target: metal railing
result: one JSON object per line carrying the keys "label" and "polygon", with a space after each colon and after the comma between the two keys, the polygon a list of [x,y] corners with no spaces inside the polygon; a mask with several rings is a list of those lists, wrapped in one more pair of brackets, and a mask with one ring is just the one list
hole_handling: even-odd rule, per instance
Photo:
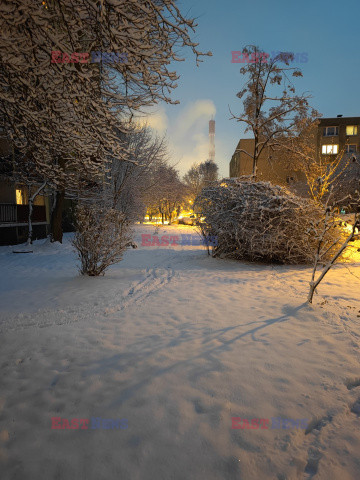
{"label": "metal railing", "polygon": [[[0,203],[0,223],[28,223],[29,205],[21,205]],[[32,223],[42,223],[46,222],[46,207],[44,206],[34,205],[32,213]]]}
{"label": "metal railing", "polygon": [[0,223],[16,223],[17,221],[17,212],[16,205],[12,204],[0,204]]}

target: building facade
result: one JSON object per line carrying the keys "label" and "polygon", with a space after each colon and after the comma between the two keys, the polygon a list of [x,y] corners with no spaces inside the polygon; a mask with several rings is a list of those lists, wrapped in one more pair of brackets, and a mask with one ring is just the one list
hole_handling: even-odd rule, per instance
{"label": "building facade", "polygon": [[[338,154],[345,155],[354,155],[358,156],[360,151],[360,117],[346,117],[338,116],[333,118],[321,118],[319,121],[316,139],[316,158],[331,160],[332,156],[336,157]],[[291,186],[293,190],[300,194],[306,194],[307,189],[305,175],[300,169],[298,170],[292,165],[279,155],[273,154],[268,149],[264,149],[258,160],[258,172],[257,176],[259,180],[270,181],[273,183],[286,186]],[[240,139],[230,162],[230,177],[236,177],[252,174],[252,158],[241,150],[253,154],[254,150],[254,139]]]}
{"label": "building facade", "polygon": [[317,143],[317,147],[318,155],[333,155],[335,156],[341,153],[348,154],[359,154],[360,128],[360,117],[342,117],[340,115],[334,118],[321,118],[318,126]]}
{"label": "building facade", "polygon": [[[257,178],[261,181],[269,181],[274,184],[286,186],[292,185],[299,193],[304,189],[306,181],[305,175],[299,170],[294,169],[281,155],[271,152],[265,148],[259,157],[257,167]],[[245,175],[251,175],[253,171],[253,160],[246,152],[253,154],[255,144],[254,139],[240,139],[235,151],[230,162],[230,177],[237,177]]]}
{"label": "building facade", "polygon": [[[38,187],[36,185],[32,185],[29,192],[28,186],[20,182],[14,182],[12,174],[12,166],[10,160],[12,151],[10,143],[0,130],[0,245],[16,244],[26,241],[28,234],[28,226],[29,206],[28,201],[29,193],[32,195]],[[33,239],[46,237],[50,230],[50,218],[49,199],[39,194],[35,199],[33,205],[32,219],[33,231]]]}

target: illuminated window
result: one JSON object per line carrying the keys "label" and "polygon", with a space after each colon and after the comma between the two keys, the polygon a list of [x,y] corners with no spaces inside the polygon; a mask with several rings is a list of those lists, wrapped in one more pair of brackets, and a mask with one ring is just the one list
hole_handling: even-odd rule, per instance
{"label": "illuminated window", "polygon": [[346,128],[346,135],[350,136],[357,135],[357,126],[347,125]]}
{"label": "illuminated window", "polygon": [[24,204],[24,200],[23,193],[21,189],[16,189],[16,204],[21,205],[23,205]]}
{"label": "illuminated window", "polygon": [[349,144],[351,145],[346,145],[346,153],[356,153],[357,149],[357,146],[354,144]]}
{"label": "illuminated window", "polygon": [[337,136],[339,133],[339,127],[337,126],[332,126],[328,127],[324,127],[323,132],[323,136]]}
{"label": "illuminated window", "polygon": [[337,154],[338,152],[338,145],[330,144],[332,145],[322,145],[322,154]]}

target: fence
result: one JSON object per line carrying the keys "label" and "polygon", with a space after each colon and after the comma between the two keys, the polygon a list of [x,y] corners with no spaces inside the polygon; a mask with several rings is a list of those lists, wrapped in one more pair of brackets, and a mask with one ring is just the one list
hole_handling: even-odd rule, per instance
{"label": "fence", "polygon": [[[29,205],[1,204],[0,205],[0,223],[27,223],[28,219],[29,211]],[[32,215],[32,222],[37,223],[46,222],[46,210],[45,206],[34,205]]]}

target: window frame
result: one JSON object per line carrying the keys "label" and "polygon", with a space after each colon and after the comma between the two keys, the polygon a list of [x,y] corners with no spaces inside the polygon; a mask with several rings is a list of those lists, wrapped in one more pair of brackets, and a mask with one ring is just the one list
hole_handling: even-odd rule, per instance
{"label": "window frame", "polygon": [[[324,127],[323,128],[323,137],[339,136],[339,126],[326,126]],[[328,129],[332,129],[331,128],[335,129],[335,133],[333,134],[328,134],[327,131]]]}
{"label": "window frame", "polygon": [[[322,144],[322,152],[321,150],[322,155],[337,155],[339,152],[339,144]],[[332,151],[330,152],[326,151],[328,150],[328,147],[332,147],[331,149]],[[336,148],[336,152],[333,151],[334,149],[335,146]],[[326,152],[324,152],[324,147],[327,147],[325,148]]]}
{"label": "window frame", "polygon": [[[346,125],[346,136],[354,136],[358,135],[358,126],[356,125]],[[347,130],[349,129],[347,128],[349,128],[352,127],[355,131],[356,133],[349,134]]]}
{"label": "window frame", "polygon": [[[355,144],[346,144],[345,147],[345,153],[349,154],[353,153],[357,153],[357,145]],[[349,151],[348,147],[355,147],[355,151]]]}

